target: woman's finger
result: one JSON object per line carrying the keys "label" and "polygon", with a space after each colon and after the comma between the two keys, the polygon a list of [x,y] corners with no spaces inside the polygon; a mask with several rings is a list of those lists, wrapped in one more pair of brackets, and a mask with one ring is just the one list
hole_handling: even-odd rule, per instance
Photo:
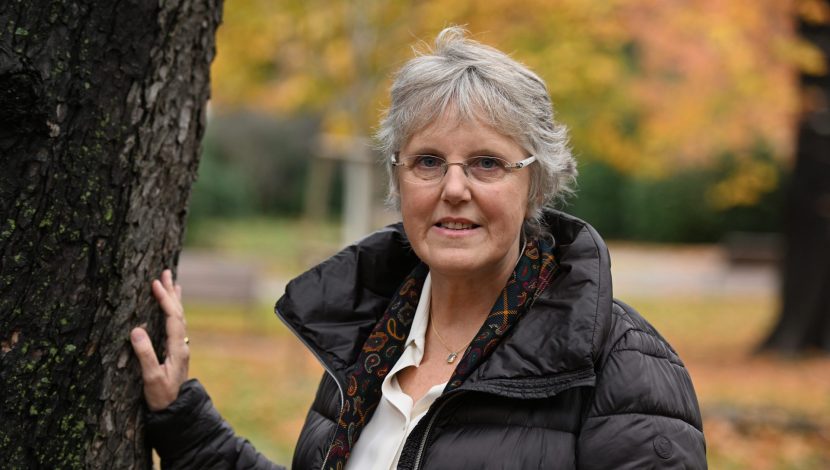
{"label": "woman's finger", "polygon": [[173,292],[172,294],[165,289],[160,281],[154,279],[152,286],[152,291],[159,304],[167,316],[183,317],[183,308]]}
{"label": "woman's finger", "polygon": [[186,335],[186,326],[182,307],[175,289],[171,293],[163,285],[164,281],[169,283],[169,270],[162,274],[163,281],[153,281],[153,292],[165,313],[165,325],[167,340],[166,348],[167,350],[167,357],[164,363],[176,369],[186,369],[189,356],[189,349],[185,341]]}
{"label": "woman's finger", "polygon": [[169,269],[165,269],[162,274],[162,283],[164,287],[171,296],[175,296],[175,285],[173,280],[172,271]]}
{"label": "woman's finger", "polygon": [[141,366],[142,376],[145,382],[149,382],[156,379],[162,375],[162,371],[152,344],[146,331],[143,328],[137,327],[131,331],[130,338],[132,346]]}

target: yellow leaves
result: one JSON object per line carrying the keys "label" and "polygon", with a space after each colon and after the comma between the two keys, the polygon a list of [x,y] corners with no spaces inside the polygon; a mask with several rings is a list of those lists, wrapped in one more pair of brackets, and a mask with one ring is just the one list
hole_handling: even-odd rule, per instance
{"label": "yellow leaves", "polygon": [[707,198],[712,207],[722,210],[740,206],[750,206],[756,204],[762,195],[774,189],[778,184],[778,171],[772,162],[753,159],[748,156],[744,156],[734,170],[728,177],[711,188],[707,194]]}
{"label": "yellow leaves", "polygon": [[270,86],[263,89],[260,94],[257,106],[267,110],[274,110],[288,114],[302,108],[306,102],[307,96],[313,93],[313,85],[306,77],[294,75],[274,83]]}
{"label": "yellow leaves", "polygon": [[[436,32],[450,24],[466,25],[473,38],[498,48],[534,69],[548,84],[558,118],[571,126],[573,145],[579,155],[601,159],[626,172],[659,176],[693,167],[710,165],[720,154],[741,152],[761,139],[777,157],[788,156],[793,138],[791,122],[799,106],[792,64],[815,73],[828,70],[816,48],[794,40],[792,17],[796,10],[812,19],[826,18],[823,3],[807,0],[757,0],[753,2],[634,0],[529,0],[518,5],[512,0],[395,0],[228,0],[224,24],[219,32],[217,61],[213,65],[214,103],[217,107],[252,106],[279,113],[312,112],[321,115],[326,133],[369,135],[388,99],[389,78],[394,70],[412,56],[411,46],[431,45]],[[757,167],[742,166],[729,181],[712,190],[713,197],[727,206],[751,199],[750,192],[765,189],[770,182]]]}
{"label": "yellow leaves", "polygon": [[325,114],[324,119],[321,126],[324,133],[328,135],[348,136],[357,134],[356,133],[360,130],[355,128],[354,122],[349,114],[344,109],[335,109]]}
{"label": "yellow leaves", "polygon": [[355,65],[353,46],[346,38],[334,38],[323,46],[321,58],[324,65],[326,75],[336,77],[340,80],[347,82],[355,79]]}
{"label": "yellow leaves", "polygon": [[798,13],[803,19],[809,23],[820,24],[824,24],[830,21],[830,6],[826,1],[820,0],[797,0],[796,5]]}
{"label": "yellow leaves", "polygon": [[822,52],[817,46],[803,39],[798,39],[782,45],[779,50],[782,55],[790,60],[798,69],[807,74],[817,76],[826,75],[828,71],[828,65]]}

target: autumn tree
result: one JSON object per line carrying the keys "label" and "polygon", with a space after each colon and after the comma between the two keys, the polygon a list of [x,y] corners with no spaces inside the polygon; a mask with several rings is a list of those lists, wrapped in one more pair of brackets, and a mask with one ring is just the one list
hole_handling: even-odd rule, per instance
{"label": "autumn tree", "polygon": [[785,216],[784,233],[786,248],[783,270],[782,308],[777,323],[762,348],[791,354],[814,350],[830,351],[830,72],[830,0],[816,0],[800,2],[798,32],[816,51],[823,60],[815,61],[814,66],[803,69],[800,78],[802,110],[798,125],[796,159]]}
{"label": "autumn tree", "polygon": [[[736,163],[700,190],[700,204],[716,212],[755,204],[778,187],[780,170],[792,151],[791,122],[795,97],[790,61],[801,52],[793,43],[789,15],[792,1],[760,0],[751,4],[713,0],[529,0],[518,5],[510,0],[438,0],[387,2],[376,0],[236,0],[217,39],[227,53],[219,56],[214,71],[218,78],[213,101],[217,113],[248,107],[285,116],[297,113],[319,115],[326,135],[363,138],[370,135],[385,105],[392,72],[412,55],[411,47],[425,50],[436,33],[449,23],[467,26],[473,38],[507,51],[539,73],[548,84],[558,118],[570,127],[573,145],[583,165],[598,161],[629,177],[661,179],[718,165],[726,154]],[[332,171],[329,164],[314,160],[317,177],[306,194],[317,197],[320,208],[328,186],[320,174]],[[760,149],[775,158],[758,158]]]}
{"label": "autumn tree", "polygon": [[221,18],[221,0],[107,2],[31,0],[0,2],[0,340],[0,466],[6,468],[148,468],[150,458],[142,436],[141,377],[128,340],[130,328],[145,321],[156,337],[161,334],[160,315],[150,292],[150,280],[166,266],[175,266],[181,243],[190,187],[195,177],[209,91],[209,66],[214,54],[214,34]]}

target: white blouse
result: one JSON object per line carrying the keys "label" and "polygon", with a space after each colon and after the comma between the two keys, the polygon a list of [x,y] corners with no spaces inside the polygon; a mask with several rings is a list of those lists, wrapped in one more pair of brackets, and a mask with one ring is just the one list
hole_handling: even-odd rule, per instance
{"label": "white blouse", "polygon": [[431,293],[431,276],[428,274],[425,280],[408,338],[402,354],[383,382],[381,399],[372,417],[361,433],[346,464],[346,470],[394,470],[397,466],[406,438],[426,413],[431,405],[441,394],[446,386],[446,382],[434,386],[416,403],[401,389],[397,377],[398,372],[410,366],[419,367],[424,354],[425,337],[428,324]]}

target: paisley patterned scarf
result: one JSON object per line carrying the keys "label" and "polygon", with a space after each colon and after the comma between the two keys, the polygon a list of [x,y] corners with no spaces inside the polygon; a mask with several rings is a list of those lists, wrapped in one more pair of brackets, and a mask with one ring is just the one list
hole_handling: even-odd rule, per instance
{"label": "paisley patterned scarf", "polygon": [[[382,383],[402,353],[415,313],[425,279],[429,268],[421,263],[409,274],[393,297],[387,309],[367,339],[347,379],[347,391],[335,434],[326,456],[325,470],[342,470],[354,444],[380,401]],[[478,333],[468,347],[443,392],[458,388],[489,355],[522,314],[545,289],[552,279],[556,266],[552,252],[552,246],[541,240],[527,242],[514,271]]]}

